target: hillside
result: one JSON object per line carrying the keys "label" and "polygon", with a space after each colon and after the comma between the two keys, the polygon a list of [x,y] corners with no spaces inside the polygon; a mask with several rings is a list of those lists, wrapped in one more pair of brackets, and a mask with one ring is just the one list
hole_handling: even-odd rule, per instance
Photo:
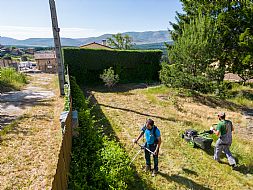
{"label": "hillside", "polygon": [[[133,38],[133,43],[138,44],[139,44],[162,43],[166,41],[170,41],[171,40],[168,31],[148,31],[144,32],[127,32],[122,34],[127,34]],[[31,38],[23,40],[19,40],[7,37],[0,37],[0,44],[5,45],[23,46],[48,47],[53,46],[53,38]],[[61,38],[62,47],[63,46],[78,46],[89,43],[94,42],[100,43],[105,39],[112,36],[112,34],[105,34],[97,37],[81,38],[74,39],[70,38]]]}

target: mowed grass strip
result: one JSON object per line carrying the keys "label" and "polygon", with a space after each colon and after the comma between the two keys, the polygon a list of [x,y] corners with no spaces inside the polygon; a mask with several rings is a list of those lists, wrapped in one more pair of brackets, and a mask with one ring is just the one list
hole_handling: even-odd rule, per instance
{"label": "mowed grass strip", "polygon": [[[117,92],[117,89],[112,92],[108,92],[104,89],[94,89],[91,91],[102,111],[118,137],[120,142],[126,149],[131,158],[139,150],[138,146],[133,147],[131,140],[138,136],[141,127],[147,118],[152,118],[161,131],[162,137],[162,145],[159,158],[159,166],[160,172],[155,178],[143,171],[145,165],[144,154],[138,156],[134,163],[141,178],[147,182],[152,189],[229,189],[253,189],[253,140],[252,135],[245,133],[247,126],[247,120],[241,113],[241,109],[246,106],[235,100],[238,97],[232,97],[227,100],[221,100],[216,98],[211,95],[205,95],[189,97],[181,93],[163,86],[158,86],[145,89],[139,89],[122,92]],[[233,171],[227,162],[227,158],[223,157],[224,164],[219,164],[213,160],[213,149],[207,152],[197,148],[195,149],[191,147],[181,138],[181,134],[187,129],[192,128],[201,131],[209,129],[211,125],[218,122],[216,114],[221,110],[226,112],[227,118],[232,120],[235,126],[234,141],[231,149],[233,153],[239,161],[239,166],[238,171]],[[252,102],[253,100],[248,99],[240,102]],[[248,87],[249,93],[253,93],[251,88]]]}
{"label": "mowed grass strip", "polygon": [[56,170],[58,160],[58,156],[62,139],[59,117],[64,107],[64,99],[59,97],[57,81],[58,82],[56,75],[38,74],[40,75],[35,75],[30,78],[30,85],[36,85],[36,87],[40,87],[55,93],[54,97],[42,100],[36,103],[31,107],[26,110],[25,115],[18,120],[12,123],[6,133],[1,135],[0,152],[0,189],[51,189],[52,180]]}

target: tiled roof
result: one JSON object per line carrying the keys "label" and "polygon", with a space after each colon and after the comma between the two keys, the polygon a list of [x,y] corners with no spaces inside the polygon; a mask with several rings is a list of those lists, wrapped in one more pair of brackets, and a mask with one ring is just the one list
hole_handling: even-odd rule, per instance
{"label": "tiled roof", "polygon": [[34,58],[37,59],[51,59],[56,58],[55,52],[53,51],[42,51],[40,52],[35,52],[34,54]]}

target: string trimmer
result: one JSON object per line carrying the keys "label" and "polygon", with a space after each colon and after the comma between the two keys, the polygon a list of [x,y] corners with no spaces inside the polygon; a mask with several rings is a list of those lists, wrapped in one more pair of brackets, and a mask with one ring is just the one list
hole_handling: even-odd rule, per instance
{"label": "string trimmer", "polygon": [[131,161],[129,165],[129,167],[132,163],[140,153],[141,151],[145,149],[152,154],[155,155],[155,153],[150,150],[146,147],[145,148],[145,144],[142,145],[138,143],[137,142],[138,146],[140,146],[141,149],[137,152]]}

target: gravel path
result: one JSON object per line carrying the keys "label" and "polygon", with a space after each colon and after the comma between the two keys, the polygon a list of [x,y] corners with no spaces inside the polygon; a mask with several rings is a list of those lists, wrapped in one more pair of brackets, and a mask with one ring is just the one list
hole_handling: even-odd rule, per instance
{"label": "gravel path", "polygon": [[42,74],[35,74],[31,75],[32,80],[31,83],[26,86],[23,90],[19,91],[15,91],[4,93],[0,93],[0,131],[5,126],[9,124],[20,116],[24,114],[27,110],[35,105],[37,105],[44,101],[46,99],[51,98],[55,96],[54,92],[45,89],[41,87],[41,84],[46,85],[50,84],[49,83],[52,79],[50,75],[46,76],[46,77]]}

